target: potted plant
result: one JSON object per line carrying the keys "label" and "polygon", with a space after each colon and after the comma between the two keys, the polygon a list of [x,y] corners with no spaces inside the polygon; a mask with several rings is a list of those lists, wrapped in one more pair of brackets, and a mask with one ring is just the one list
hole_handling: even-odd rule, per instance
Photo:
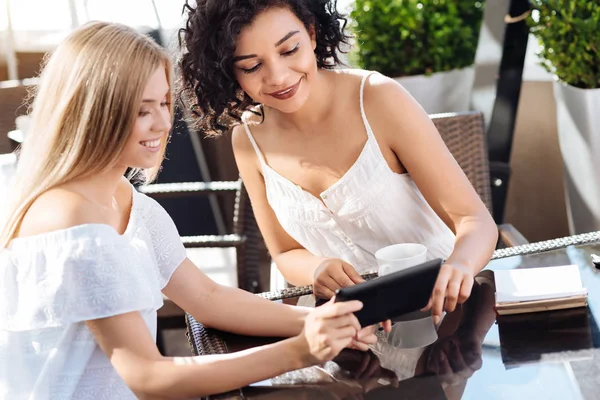
{"label": "potted plant", "polygon": [[600,36],[598,30],[600,26],[600,2],[585,0],[532,0],[534,9],[530,21],[531,32],[537,38],[540,45],[539,57],[542,66],[556,77],[554,84],[559,142],[564,165],[566,194],[569,222],[571,233],[581,233],[600,230]]}
{"label": "potted plant", "polygon": [[480,28],[483,17],[483,0],[355,0],[355,5],[351,13],[357,44],[353,59],[361,68],[378,71],[399,81],[429,113],[464,111],[469,109],[471,91],[474,79],[474,63]]}

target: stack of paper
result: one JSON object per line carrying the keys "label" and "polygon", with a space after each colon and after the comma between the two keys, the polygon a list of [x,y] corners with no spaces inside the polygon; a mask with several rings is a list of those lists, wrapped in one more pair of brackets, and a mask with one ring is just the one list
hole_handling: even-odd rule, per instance
{"label": "stack of paper", "polygon": [[519,269],[499,271],[494,271],[496,291],[496,310],[499,315],[535,312],[587,306],[587,291],[582,285],[578,267],[574,264],[566,266]]}

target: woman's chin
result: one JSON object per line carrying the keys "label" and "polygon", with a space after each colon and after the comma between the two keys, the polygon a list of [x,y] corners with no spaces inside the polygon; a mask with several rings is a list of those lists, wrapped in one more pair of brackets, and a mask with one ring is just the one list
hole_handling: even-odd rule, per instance
{"label": "woman's chin", "polygon": [[282,113],[287,114],[293,114],[301,110],[304,106],[307,101],[293,98],[288,100],[282,101],[271,101],[270,104],[265,104],[270,108],[274,109]]}

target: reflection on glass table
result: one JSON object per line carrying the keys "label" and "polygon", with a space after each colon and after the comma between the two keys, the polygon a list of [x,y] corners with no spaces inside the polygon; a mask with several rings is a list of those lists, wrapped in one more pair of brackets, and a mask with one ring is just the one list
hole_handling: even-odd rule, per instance
{"label": "reflection on glass table", "polygon": [[[426,347],[405,349],[392,347],[384,336],[369,352],[345,351],[336,359],[324,365],[291,372],[240,390],[210,398],[303,399],[501,399],[597,399],[600,392],[600,354],[599,350],[600,336],[596,322],[600,308],[600,273],[591,262],[591,253],[600,254],[600,243],[593,243],[523,256],[510,257],[493,261],[477,278],[470,298],[454,312],[446,314],[437,330],[438,340]],[[577,264],[584,286],[589,292],[588,307],[559,311],[498,317],[494,311],[495,295],[493,271],[516,268],[529,268]],[[226,345],[227,351],[231,352],[269,342],[275,339],[243,337],[222,332],[206,330],[203,334],[211,340],[220,340]],[[283,300],[289,304],[306,303],[306,299],[296,298]]]}

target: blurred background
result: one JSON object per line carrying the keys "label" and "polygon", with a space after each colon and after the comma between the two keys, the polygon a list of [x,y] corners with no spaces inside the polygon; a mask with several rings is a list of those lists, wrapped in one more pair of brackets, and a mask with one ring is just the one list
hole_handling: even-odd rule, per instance
{"label": "blurred background", "polygon": [[[538,38],[529,33],[530,5],[528,0],[405,0],[339,0],[337,8],[353,17],[349,27],[356,35],[356,46],[345,59],[349,65],[378,70],[399,79],[430,113],[476,110],[482,113],[490,146],[490,178],[494,203],[494,216],[498,223],[511,223],[531,242],[561,237],[580,231],[571,225],[566,199],[564,165],[560,151],[553,75],[540,65]],[[34,84],[43,58],[73,29],[90,20],[120,22],[147,33],[177,57],[177,31],[182,25],[183,0],[0,0],[0,170],[15,160],[10,154],[21,139],[17,117],[26,113],[23,88]],[[228,135],[215,139],[206,139],[202,133],[189,129],[178,107],[173,138],[158,183],[203,182],[236,182],[238,177]],[[158,199],[173,218],[182,236],[227,235],[235,230],[235,190],[226,190],[204,196],[164,196]],[[221,245],[202,249],[189,246],[202,268],[220,283],[237,286],[236,249]],[[494,151],[498,131],[503,138],[501,155],[496,158]],[[450,104],[452,90],[461,95],[461,102]],[[428,80],[439,94],[421,89]],[[449,80],[467,84],[460,87],[449,86]],[[410,87],[414,76],[418,78],[415,88]],[[415,29],[413,21],[426,21]],[[0,173],[0,191],[9,190],[3,187]]]}
{"label": "blurred background", "polygon": [[[527,40],[527,49],[510,158],[511,178],[506,188],[507,193],[503,221],[513,223],[531,242],[568,235],[568,224],[564,198],[562,165],[559,152],[551,75],[538,65],[536,39]],[[41,58],[75,27],[90,20],[103,20],[123,23],[149,33],[158,41],[175,53],[177,46],[176,33],[182,22],[182,0],[0,0],[0,81],[28,79],[37,75]],[[469,108],[483,112],[485,123],[489,125],[492,117],[506,24],[505,19],[510,4],[509,0],[482,1],[483,19],[476,44],[473,87],[468,94]],[[202,179],[197,158],[187,140],[180,137],[175,140],[170,149],[171,161],[177,158],[178,167],[170,168],[168,160],[160,181],[193,181]],[[209,164],[210,180],[236,180],[237,176],[227,138],[203,140],[205,162]],[[180,221],[182,234],[217,232],[219,223],[229,229],[233,199],[229,197],[221,206],[222,222],[215,222],[214,217],[202,215],[198,206],[181,210],[177,206],[170,209],[179,220],[178,212],[188,220],[198,217],[203,223],[192,226]],[[349,13],[355,9],[355,5],[369,2],[342,0],[337,3],[340,10]],[[0,143],[0,152],[7,152],[7,143]],[[350,58],[348,62],[356,65],[357,61]],[[385,18],[380,13],[378,19]]]}

